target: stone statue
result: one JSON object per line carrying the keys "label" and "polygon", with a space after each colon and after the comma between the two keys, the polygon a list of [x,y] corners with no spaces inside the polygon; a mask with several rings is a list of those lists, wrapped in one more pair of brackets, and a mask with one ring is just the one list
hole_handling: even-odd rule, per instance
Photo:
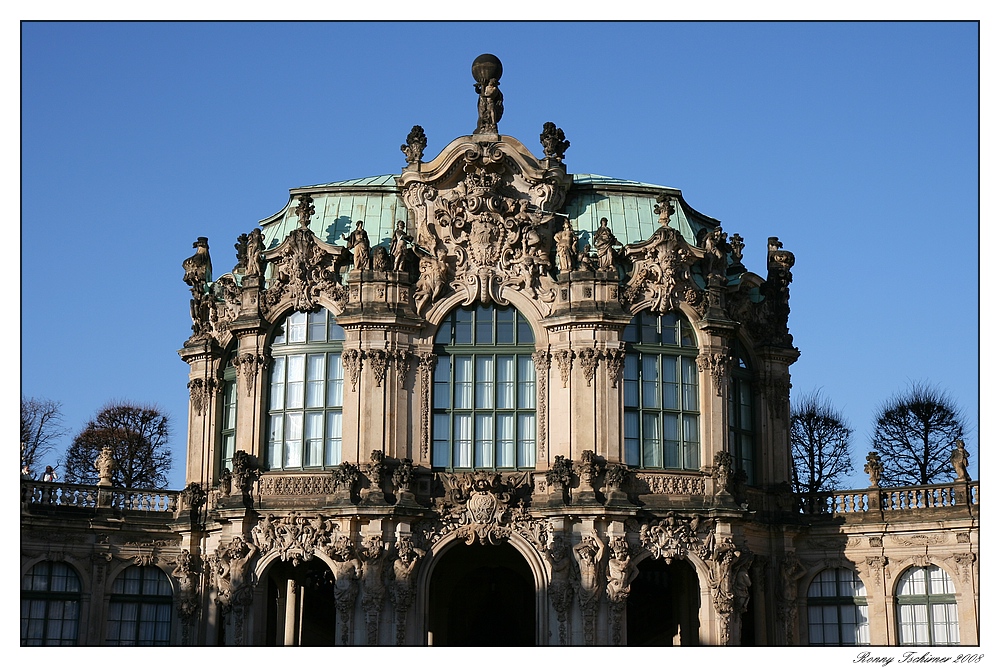
{"label": "stone statue", "polygon": [[96,460],[94,465],[98,472],[100,478],[97,486],[112,486],[112,474],[116,466],[112,449],[110,444],[105,444]]}
{"label": "stone statue", "polygon": [[420,260],[420,272],[415,291],[415,301],[418,312],[423,312],[425,304],[437,299],[443,291],[448,279],[448,268],[445,260],[446,254],[445,250],[439,247],[434,255],[425,254]]}
{"label": "stone statue", "polygon": [[364,222],[360,220],[356,222],[356,229],[350,234],[343,234],[341,238],[347,242],[347,248],[353,252],[354,262],[354,268],[357,270],[371,270],[372,266],[371,247],[368,235],[364,228]]}
{"label": "stone statue", "polygon": [[390,549],[384,542],[381,536],[372,535],[364,538],[359,554],[362,565],[361,574],[361,580],[364,593],[362,604],[366,618],[366,633],[369,646],[377,643],[378,635],[378,620],[386,593],[385,578],[385,571]]}
{"label": "stone statue", "polygon": [[615,267],[616,257],[616,253],[615,248],[622,245],[615,236],[608,226],[608,218],[601,218],[598,229],[594,233],[593,238],[594,242],[594,246],[598,256],[599,268],[605,271],[613,271]]}
{"label": "stone statue", "polygon": [[549,597],[556,612],[559,623],[559,636],[561,645],[567,645],[566,622],[573,594],[573,587],[571,579],[572,571],[572,561],[569,556],[565,539],[560,533],[553,536],[551,542],[542,553],[551,568],[550,583],[548,589]]}
{"label": "stone statue", "polygon": [[385,272],[390,269],[390,260],[389,253],[384,246],[375,246],[372,256],[372,268],[374,271]]}
{"label": "stone statue", "polygon": [[413,237],[406,232],[406,223],[401,220],[396,222],[396,228],[393,235],[390,246],[390,250],[393,260],[393,270],[399,272],[406,271],[408,267],[406,265],[409,252],[409,243],[413,242]]}
{"label": "stone statue", "polygon": [[579,256],[579,270],[591,273],[595,272],[598,267],[595,261],[595,259],[592,253],[592,248],[590,244],[585,244],[583,249]]}
{"label": "stone statue", "polygon": [[576,247],[576,236],[568,218],[564,223],[563,229],[554,235],[554,239],[556,243],[557,262],[560,273],[567,273],[573,269],[577,252]]}
{"label": "stone statue", "polygon": [[192,244],[196,251],[194,255],[184,260],[182,267],[184,271],[184,282],[194,289],[197,288],[200,292],[204,284],[212,280],[212,268],[207,237],[200,237]]}
{"label": "stone statue", "polygon": [[608,564],[608,585],[607,589],[609,598],[613,601],[623,600],[628,595],[631,583],[637,575],[637,571],[633,572],[632,563],[627,541],[623,536],[612,538],[610,543],[611,555]]}
{"label": "stone statue", "polygon": [[498,124],[503,114],[503,95],[499,88],[499,81],[502,75],[502,64],[499,59],[491,54],[483,54],[476,58],[472,66],[472,72],[476,82],[474,86],[476,92],[479,96],[478,107],[478,122],[474,134],[498,134]]}
{"label": "stone statue", "polygon": [[579,544],[573,547],[573,553],[580,571],[580,579],[579,586],[581,607],[597,599],[603,588],[603,583],[600,578],[602,561],[605,553],[605,545],[600,539],[595,531],[591,531],[590,535],[584,536]]}
{"label": "stone statue", "polygon": [[397,540],[396,549],[397,558],[393,563],[393,569],[394,579],[390,589],[390,593],[396,613],[396,645],[403,645],[405,638],[405,629],[406,615],[414,597],[415,579],[415,570],[427,551],[413,546],[411,538],[406,535],[400,535]]}
{"label": "stone statue", "polygon": [[956,439],[956,446],[951,455],[951,462],[955,469],[956,473],[955,481],[967,482],[970,481],[970,476],[967,470],[968,460],[968,454],[963,439]]}
{"label": "stone statue", "polygon": [[353,550],[347,538],[343,536],[337,540],[332,549],[333,562],[331,566],[334,576],[334,598],[340,631],[341,644],[350,644],[350,623],[354,613],[354,605],[357,597],[362,567],[360,560],[354,556]]}
{"label": "stone statue", "polygon": [[263,276],[265,261],[263,257],[264,246],[262,232],[260,228],[255,228],[248,236],[246,246],[246,261],[245,276]]}

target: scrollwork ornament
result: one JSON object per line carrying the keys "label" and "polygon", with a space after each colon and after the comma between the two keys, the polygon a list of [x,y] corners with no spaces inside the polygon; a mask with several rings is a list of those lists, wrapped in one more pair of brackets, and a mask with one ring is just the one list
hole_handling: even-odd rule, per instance
{"label": "scrollwork ornament", "polygon": [[417,358],[418,371],[420,378],[421,393],[420,398],[421,442],[420,446],[421,458],[426,460],[429,454],[430,440],[430,429],[431,391],[432,376],[437,357],[431,353],[421,353]]}

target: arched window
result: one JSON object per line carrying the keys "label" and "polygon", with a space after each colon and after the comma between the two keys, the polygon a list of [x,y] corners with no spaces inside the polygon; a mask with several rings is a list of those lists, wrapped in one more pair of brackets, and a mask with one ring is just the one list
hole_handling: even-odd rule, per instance
{"label": "arched window", "polygon": [[237,377],[236,368],[233,361],[236,355],[235,350],[230,356],[223,372],[222,399],[222,414],[220,424],[220,449],[219,454],[220,464],[219,473],[226,469],[232,470],[232,461],[235,449],[237,407]]}
{"label": "arched window", "polygon": [[912,567],[903,574],[896,588],[896,605],[898,624],[900,645],[954,645],[959,643],[959,629],[954,585],[947,573],[937,566]]}
{"label": "arched window", "polygon": [[435,339],[437,359],[434,374],[432,442],[432,466],[465,469],[533,468],[535,464],[536,440],[534,338],[529,324],[514,307],[459,307],[444,320]]}
{"label": "arched window", "polygon": [[625,460],[628,465],[646,468],[697,469],[700,465],[699,446],[699,410],[697,356],[697,343],[690,325],[682,315],[673,313],[660,316],[644,311],[637,314],[625,328],[623,336],[626,350],[623,379]]}
{"label": "arched window", "polygon": [[76,645],[79,621],[81,590],[80,580],[75,571],[67,564],[59,562],[43,561],[32,567],[22,580],[21,595],[21,646],[57,645]]}
{"label": "arched window", "polygon": [[820,571],[810,584],[807,593],[809,643],[813,645],[868,645],[870,641],[866,590],[857,573],[845,568],[837,568]]}
{"label": "arched window", "polygon": [[729,398],[729,432],[730,450],[735,468],[746,473],[748,483],[755,483],[755,448],[752,379],[753,375],[744,350],[738,342],[733,347],[734,364],[731,375]]}
{"label": "arched window", "polygon": [[106,644],[125,646],[164,646],[169,644],[172,607],[172,592],[168,578],[160,569],[153,566],[131,566],[124,570],[113,582],[108,610]]}
{"label": "arched window", "polygon": [[269,432],[267,452],[267,466],[273,470],[289,470],[336,466],[341,462],[342,442],[343,375],[342,355],[344,332],[329,311],[323,308],[313,313],[292,312],[284,321],[271,346],[271,363],[268,406]]}

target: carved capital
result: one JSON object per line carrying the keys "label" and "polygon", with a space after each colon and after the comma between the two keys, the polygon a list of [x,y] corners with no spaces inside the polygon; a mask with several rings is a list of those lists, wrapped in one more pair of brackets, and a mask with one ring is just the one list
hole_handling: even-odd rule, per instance
{"label": "carved capital", "polygon": [[573,360],[577,355],[569,348],[557,350],[552,352],[552,356],[555,360],[560,373],[561,378],[564,388],[568,386],[568,383]]}

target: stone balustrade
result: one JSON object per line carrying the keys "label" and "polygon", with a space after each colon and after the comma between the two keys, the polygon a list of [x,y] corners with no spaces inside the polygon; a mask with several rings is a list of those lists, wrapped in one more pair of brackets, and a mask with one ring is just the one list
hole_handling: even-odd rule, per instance
{"label": "stone balustrade", "polygon": [[803,495],[803,512],[807,514],[847,514],[874,511],[919,510],[979,504],[979,482],[953,482],[948,484],[926,485],[892,488],[836,491]]}
{"label": "stone balustrade", "polygon": [[117,509],[156,512],[175,513],[179,506],[179,491],[140,489],[125,489],[59,482],[45,482],[29,480],[21,480],[21,507],[36,506],[77,507],[86,508],[108,507]]}

